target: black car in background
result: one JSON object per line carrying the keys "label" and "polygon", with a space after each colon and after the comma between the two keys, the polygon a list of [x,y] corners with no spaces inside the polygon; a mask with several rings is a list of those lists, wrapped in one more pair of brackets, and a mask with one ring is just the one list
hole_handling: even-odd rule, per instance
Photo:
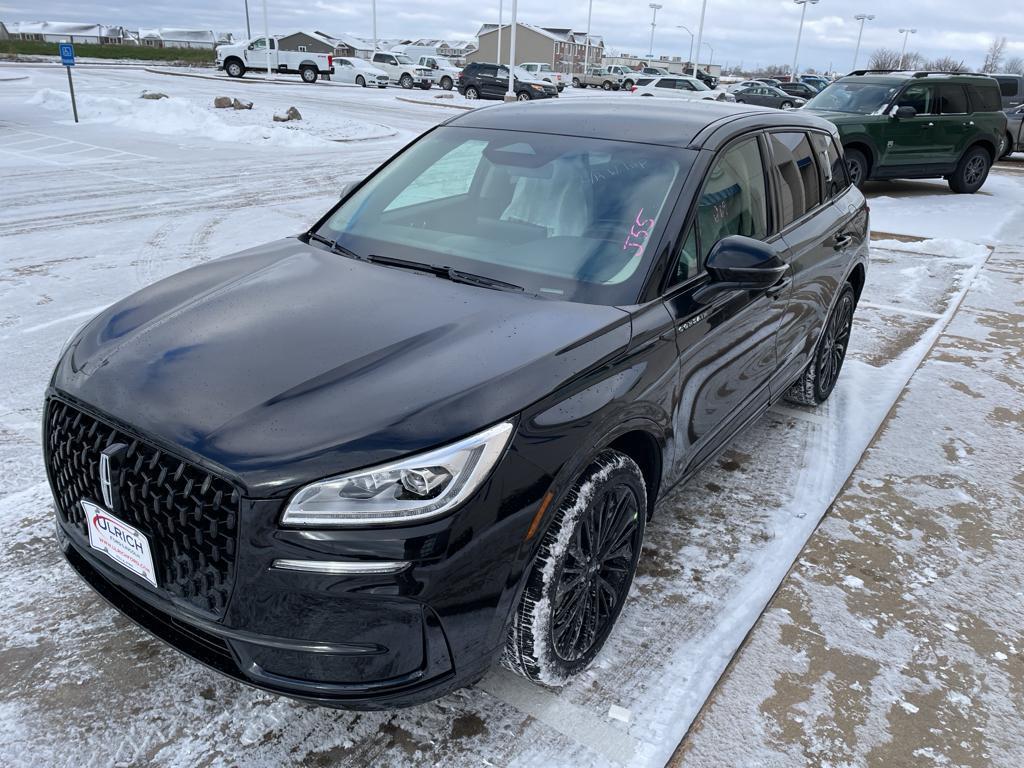
{"label": "black car in background", "polygon": [[807,83],[799,82],[785,82],[779,84],[778,89],[792,96],[795,96],[807,100],[814,97],[819,91]]}
{"label": "black car in background", "polygon": [[[471,62],[464,67],[458,77],[457,91],[468,99],[504,99],[508,91],[508,67],[503,65],[475,62]],[[535,99],[558,98],[558,90],[555,85],[538,80],[530,73],[516,66],[514,78],[513,92],[518,101],[529,101]]]}
{"label": "black car in background", "polygon": [[736,102],[743,104],[749,104],[787,110],[801,107],[806,103],[806,99],[788,93],[778,88],[767,85],[758,85],[737,90],[733,92]]}
{"label": "black car in background", "polygon": [[812,407],[828,398],[841,371],[867,266],[868,216],[864,198],[849,182],[834,125],[812,116],[709,102],[648,101],[641,110],[627,100],[604,98],[475,109],[430,130],[360,183],[307,232],[188,269],[111,305],[70,338],[45,393],[44,450],[62,550],[73,569],[116,608],[172,646],[226,675],[273,692],[342,708],[384,708],[421,702],[476,681],[499,659],[531,680],[555,686],[589,665],[607,639],[628,594],[648,521],[659,499],[714,458],[735,435],[782,397]]}
{"label": "black car in background", "polygon": [[719,85],[719,78],[715,77],[705,70],[698,68],[696,70],[696,77],[707,85],[710,89],[714,90]]}

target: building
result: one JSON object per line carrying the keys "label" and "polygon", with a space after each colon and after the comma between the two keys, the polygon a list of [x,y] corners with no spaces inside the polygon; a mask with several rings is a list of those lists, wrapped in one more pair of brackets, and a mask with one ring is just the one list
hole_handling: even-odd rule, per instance
{"label": "building", "polygon": [[[531,62],[550,63],[557,72],[578,73],[584,71],[587,33],[574,31],[568,28],[545,28],[518,22],[516,34],[516,63]],[[498,25],[485,23],[477,33],[477,48],[466,55],[466,61],[497,61]],[[603,37],[591,34],[589,56],[590,63],[600,62],[604,51]],[[501,60],[507,63],[509,56],[511,25],[501,25]]]}
{"label": "building", "polygon": [[461,66],[465,64],[466,56],[477,48],[476,43],[469,41],[458,41],[438,39],[429,39],[421,38],[410,44],[414,46],[435,48],[437,55],[449,59],[454,65]]}
{"label": "building", "polygon": [[337,41],[323,33],[298,31],[285,35],[273,36],[278,40],[278,45],[281,50],[327,54],[335,54]]}
{"label": "building", "polygon": [[[628,53],[610,52],[602,57],[601,63],[606,66],[618,65],[638,69],[648,66],[657,67],[667,70],[670,74],[680,74],[693,75],[693,63],[684,60],[679,56],[671,56],[663,55],[656,57],[638,56]],[[721,73],[721,66],[707,63],[701,63],[699,68],[718,78]]]}
{"label": "building", "polygon": [[213,49],[219,44],[233,42],[232,34],[219,35],[212,30],[203,30],[172,28],[159,28],[157,29],[139,29],[137,33],[138,44],[146,47],[167,48],[180,48]]}
{"label": "building", "polygon": [[136,44],[125,28],[120,26],[110,26],[92,23],[72,22],[9,22],[5,26],[9,39],[55,43],[66,42],[85,44]]}

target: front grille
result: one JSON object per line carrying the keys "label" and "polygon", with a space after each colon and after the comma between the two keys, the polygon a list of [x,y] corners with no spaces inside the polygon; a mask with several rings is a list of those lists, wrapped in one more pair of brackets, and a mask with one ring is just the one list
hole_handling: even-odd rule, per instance
{"label": "front grille", "polygon": [[100,453],[106,448],[119,442],[127,446],[116,485],[122,502],[115,514],[148,536],[160,588],[219,618],[223,614],[234,577],[240,495],[236,487],[227,480],[149,444],[59,399],[49,400],[45,420],[46,462],[60,518],[88,537],[84,510],[79,501],[85,499],[102,504],[99,470]]}

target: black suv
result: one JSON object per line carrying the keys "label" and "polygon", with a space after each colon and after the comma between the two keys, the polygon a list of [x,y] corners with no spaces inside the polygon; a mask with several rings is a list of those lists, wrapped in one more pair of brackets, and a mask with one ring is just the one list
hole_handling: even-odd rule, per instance
{"label": "black suv", "polygon": [[974,193],[985,183],[991,164],[1001,155],[1005,142],[1007,120],[1002,111],[998,84],[990,76],[936,72],[906,72],[859,70],[829,85],[804,106],[804,110],[814,112],[836,124],[845,149],[849,175],[858,187],[868,180],[900,178],[946,178],[953,192]]}
{"label": "black suv", "polygon": [[70,565],[115,607],[170,644],[222,673],[267,690],[333,706],[376,709],[424,701],[479,679],[497,659],[530,679],[555,686],[589,665],[613,629],[637,566],[646,524],[661,498],[715,457],[737,432],[782,398],[812,407],[828,398],[840,375],[867,266],[868,218],[864,197],[848,180],[834,125],[809,115],[710,102],[653,100],[641,110],[619,99],[597,98],[473,109],[427,132],[354,188],[308,232],[197,266],[150,286],[106,309],[68,340],[45,396],[44,458],[55,501],[59,542]]}
{"label": "black suv", "polygon": [[[473,62],[466,65],[458,76],[457,91],[468,99],[503,99],[508,91],[508,69],[507,65]],[[516,66],[513,92],[518,101],[529,101],[535,99],[558,98],[558,91],[555,85],[537,79],[530,73]]]}

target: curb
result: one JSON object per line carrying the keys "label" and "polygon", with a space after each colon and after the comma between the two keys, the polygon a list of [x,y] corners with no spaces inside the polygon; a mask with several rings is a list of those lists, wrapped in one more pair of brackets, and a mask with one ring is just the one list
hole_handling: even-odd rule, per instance
{"label": "curb", "polygon": [[396,96],[395,99],[403,102],[427,106],[442,107],[452,109],[458,109],[468,111],[476,110],[476,107],[456,104],[449,104],[438,102],[429,102],[400,96]]}

